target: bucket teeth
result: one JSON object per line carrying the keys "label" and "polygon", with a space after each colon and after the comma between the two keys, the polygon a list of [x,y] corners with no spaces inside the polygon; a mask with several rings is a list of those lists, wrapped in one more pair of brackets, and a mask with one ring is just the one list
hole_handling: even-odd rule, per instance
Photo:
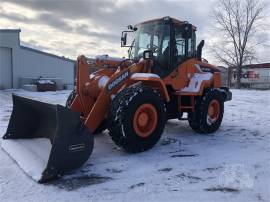
{"label": "bucket teeth", "polygon": [[[38,182],[42,183],[60,176],[71,170],[78,168],[88,159],[92,152],[93,148],[93,136],[83,124],[80,118],[80,114],[60,105],[54,105],[14,95],[13,96],[13,109],[8,127],[3,139],[26,139],[30,141],[34,138],[49,138],[51,145],[51,150],[47,151],[49,154],[49,158]],[[17,163],[16,159],[14,159]]]}

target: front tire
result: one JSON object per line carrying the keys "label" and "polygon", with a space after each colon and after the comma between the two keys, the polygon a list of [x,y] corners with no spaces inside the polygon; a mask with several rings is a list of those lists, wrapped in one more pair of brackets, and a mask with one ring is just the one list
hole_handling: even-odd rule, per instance
{"label": "front tire", "polygon": [[141,152],[149,149],[153,147],[159,140],[164,129],[166,118],[165,109],[165,105],[158,92],[148,87],[142,86],[134,86],[125,89],[120,92],[114,99],[111,106],[108,119],[109,121],[109,133],[113,141],[119,146],[123,148],[128,152],[133,153]]}
{"label": "front tire", "polygon": [[197,98],[195,106],[195,112],[191,113],[188,114],[188,119],[190,127],[196,132],[198,133],[205,134],[209,134],[214,132],[218,130],[221,124],[223,118],[224,108],[224,99],[222,95],[219,91],[214,89],[209,89],[211,90],[207,90],[201,98]]}

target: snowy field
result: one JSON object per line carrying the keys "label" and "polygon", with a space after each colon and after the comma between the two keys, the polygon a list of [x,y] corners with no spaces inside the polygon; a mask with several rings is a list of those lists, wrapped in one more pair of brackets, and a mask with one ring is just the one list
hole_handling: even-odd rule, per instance
{"label": "snowy field", "polygon": [[[233,101],[226,103],[223,123],[219,131],[211,135],[199,135],[192,131],[186,121],[172,120],[168,122],[161,140],[154,148],[146,152],[138,154],[128,154],[115,146],[108,136],[107,131],[95,136],[95,145],[93,154],[84,166],[80,169],[61,179],[44,185],[38,184],[25,174],[11,158],[0,148],[0,201],[40,202],[47,201],[143,201],[190,201],[194,202],[203,201],[207,202],[234,201],[241,202],[270,201],[270,91],[263,91],[233,90]],[[0,91],[0,131],[1,137],[5,132],[12,109],[11,92],[51,103],[64,104],[70,91],[65,91],[38,93],[28,92],[21,90]]]}

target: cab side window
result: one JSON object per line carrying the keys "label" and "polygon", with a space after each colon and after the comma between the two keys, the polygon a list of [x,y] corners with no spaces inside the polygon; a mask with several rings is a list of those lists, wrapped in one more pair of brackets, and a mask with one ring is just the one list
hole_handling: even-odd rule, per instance
{"label": "cab side window", "polygon": [[178,30],[176,29],[175,35],[176,47],[176,51],[177,49],[176,55],[177,57],[181,56],[185,56],[185,40],[182,36],[182,33]]}
{"label": "cab side window", "polygon": [[[187,44],[185,42],[186,39],[182,36],[182,31],[183,31],[181,26],[175,26],[175,45],[174,58],[173,60],[175,64],[173,65],[176,66],[182,63],[185,59],[193,56],[195,44],[195,34],[194,32],[193,37],[188,39]],[[186,49],[186,44],[188,47],[188,51],[189,52],[185,53]]]}

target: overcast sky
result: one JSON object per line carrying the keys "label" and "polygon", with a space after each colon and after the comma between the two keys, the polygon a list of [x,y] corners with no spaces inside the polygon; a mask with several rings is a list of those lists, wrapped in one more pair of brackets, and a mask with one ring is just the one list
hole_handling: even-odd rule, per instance
{"label": "overcast sky", "polygon": [[[46,0],[26,1],[22,0],[14,1],[9,1],[1,0],[0,7],[0,29],[13,28],[21,28],[21,43],[26,46],[74,59],[81,54],[91,57],[102,54],[108,54],[112,56],[126,56],[127,48],[120,48],[120,36],[122,30],[126,30],[126,26],[130,24],[135,24],[142,21],[154,18],[169,16],[185,21],[188,21],[197,27],[197,43],[203,38],[207,42],[202,56],[214,62],[214,60],[209,53],[209,46],[213,37],[211,30],[211,8],[215,7],[217,0],[179,0],[175,1],[149,0],[129,0],[108,0],[104,1],[94,0],[73,0]],[[261,61],[270,61],[270,47],[269,45],[270,35],[268,31],[265,36],[268,45],[260,49],[259,54]]]}

